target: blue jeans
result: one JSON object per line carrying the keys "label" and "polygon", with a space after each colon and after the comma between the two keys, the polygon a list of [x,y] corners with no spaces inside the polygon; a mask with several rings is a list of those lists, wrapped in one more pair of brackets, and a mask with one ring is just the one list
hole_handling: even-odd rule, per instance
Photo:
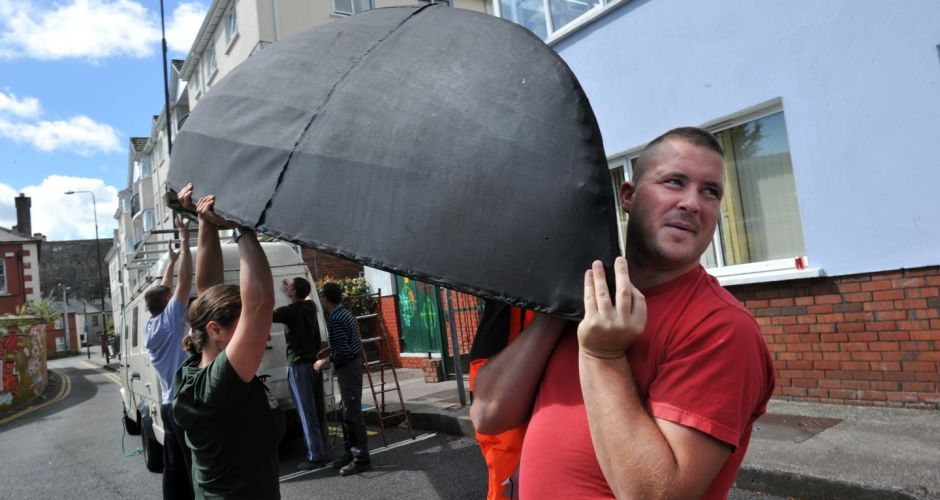
{"label": "blue jeans", "polygon": [[291,394],[296,406],[303,430],[305,443],[307,448],[307,461],[313,461],[327,459],[327,450],[328,430],[326,422],[322,373],[314,370],[311,362],[304,364],[292,365],[288,367],[288,380]]}

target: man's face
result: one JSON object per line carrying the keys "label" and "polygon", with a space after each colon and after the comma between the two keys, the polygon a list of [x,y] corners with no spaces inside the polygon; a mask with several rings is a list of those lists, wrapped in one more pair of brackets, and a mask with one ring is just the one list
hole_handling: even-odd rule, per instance
{"label": "man's face", "polygon": [[694,267],[712,240],[720,212],[720,203],[724,187],[723,160],[719,154],[707,148],[690,144],[682,140],[668,139],[657,146],[646,171],[635,186],[628,182],[621,189],[621,200],[624,208],[629,214],[627,245],[629,257],[641,260],[636,264],[652,266],[657,270],[682,270]]}

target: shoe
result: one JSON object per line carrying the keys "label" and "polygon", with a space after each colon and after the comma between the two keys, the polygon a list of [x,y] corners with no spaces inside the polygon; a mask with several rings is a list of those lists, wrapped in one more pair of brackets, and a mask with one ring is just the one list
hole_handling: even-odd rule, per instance
{"label": "shoe", "polygon": [[354,461],[354,457],[351,455],[346,455],[334,460],[331,465],[334,469],[338,470],[348,465]]}
{"label": "shoe", "polygon": [[371,463],[361,463],[353,461],[340,469],[339,472],[341,476],[349,476],[357,474],[361,472],[366,471],[371,469]]}

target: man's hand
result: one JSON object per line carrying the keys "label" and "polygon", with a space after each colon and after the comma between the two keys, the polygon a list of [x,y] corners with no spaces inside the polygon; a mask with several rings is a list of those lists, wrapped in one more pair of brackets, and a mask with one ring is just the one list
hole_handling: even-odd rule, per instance
{"label": "man's hand", "polygon": [[175,263],[179,255],[179,252],[174,250],[174,240],[170,239],[168,242],[168,257],[171,267],[173,263]]}
{"label": "man's hand", "polygon": [[646,322],[647,312],[645,298],[630,282],[626,258],[618,257],[614,264],[616,288],[616,305],[612,303],[602,263],[595,260],[591,269],[585,272],[584,295],[585,316],[578,327],[578,339],[580,351],[595,358],[611,359],[625,356],[625,352],[643,332]]}
{"label": "man's hand", "polygon": [[176,216],[176,225],[179,232],[180,238],[180,245],[181,249],[189,249],[189,221],[180,216]]}
{"label": "man's hand", "polygon": [[189,183],[181,189],[177,195],[177,197],[182,207],[196,213],[196,206],[192,203],[193,187],[192,183]]}
{"label": "man's hand", "polygon": [[237,226],[234,222],[224,219],[215,214],[214,211],[215,195],[207,195],[199,200],[196,206],[196,211],[201,219],[220,228],[230,229]]}
{"label": "man's hand", "polygon": [[329,362],[329,360],[327,359],[319,359],[314,363],[313,368],[315,371],[319,372],[325,364]]}

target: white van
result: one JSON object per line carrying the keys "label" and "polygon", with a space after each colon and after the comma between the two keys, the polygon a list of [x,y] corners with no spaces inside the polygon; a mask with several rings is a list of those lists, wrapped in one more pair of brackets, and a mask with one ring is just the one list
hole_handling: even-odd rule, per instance
{"label": "white van", "polygon": [[[159,410],[162,397],[156,369],[152,366],[144,340],[146,324],[150,317],[143,297],[146,290],[142,290],[120,309],[114,311],[114,324],[122,334],[120,375],[122,380],[121,392],[124,408],[123,422],[127,433],[141,436],[146,467],[153,472],[162,472],[162,446],[164,438],[164,426]],[[257,373],[277,399],[287,418],[297,419],[296,408],[290,395],[287,378],[286,344],[283,325],[274,323],[267,350]],[[304,277],[313,284],[311,276],[301,257],[291,244],[280,242],[266,242],[261,244],[271,267],[277,307],[288,305],[288,297],[282,292],[281,283],[285,278]],[[222,244],[225,283],[238,284],[239,258],[237,245]],[[314,288],[310,297],[317,304],[319,328],[325,346],[327,339],[327,325],[317,293]],[[152,287],[158,285],[167,264],[167,258],[165,254],[150,270]],[[325,387],[328,402],[332,399],[329,387]],[[324,380],[330,380],[330,373],[325,373]],[[193,260],[195,264],[195,249],[191,249]]]}

